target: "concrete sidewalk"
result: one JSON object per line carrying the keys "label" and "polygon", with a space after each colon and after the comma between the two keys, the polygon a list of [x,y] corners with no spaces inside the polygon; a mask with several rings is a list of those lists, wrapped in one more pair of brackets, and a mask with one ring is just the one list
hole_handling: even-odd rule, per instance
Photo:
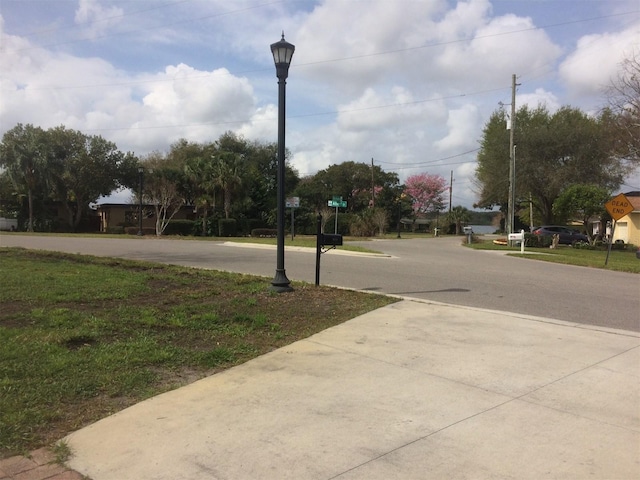
{"label": "concrete sidewalk", "polygon": [[67,439],[74,454],[68,465],[95,480],[328,479],[560,478],[629,479],[640,478],[640,336],[633,332],[608,330],[505,313],[406,300],[362,316],[221,373],[141,403],[70,435]]}

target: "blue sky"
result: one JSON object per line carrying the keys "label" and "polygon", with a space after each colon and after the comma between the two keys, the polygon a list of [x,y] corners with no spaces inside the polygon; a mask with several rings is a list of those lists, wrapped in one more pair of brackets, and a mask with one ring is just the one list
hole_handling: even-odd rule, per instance
{"label": "blue sky", "polygon": [[[472,0],[455,2],[444,0],[225,0],[0,0],[0,135],[20,121],[47,128],[62,125],[114,141],[119,149],[143,156],[155,150],[165,151],[180,138],[201,142],[212,141],[229,129],[251,140],[277,140],[277,82],[269,45],[279,40],[281,31],[296,48],[287,85],[287,143],[294,167],[304,176],[342,161],[374,162],[386,171],[397,171],[402,181],[409,175],[426,172],[454,178],[453,204],[471,207],[476,200],[475,158],[484,125],[500,102],[511,103],[511,74],[519,76],[516,105],[545,103],[551,111],[568,104],[593,114],[606,103],[603,93],[625,55],[640,47],[640,2],[636,0]],[[627,179],[621,190],[640,190],[639,172]],[[128,192],[112,198],[127,201]]]}

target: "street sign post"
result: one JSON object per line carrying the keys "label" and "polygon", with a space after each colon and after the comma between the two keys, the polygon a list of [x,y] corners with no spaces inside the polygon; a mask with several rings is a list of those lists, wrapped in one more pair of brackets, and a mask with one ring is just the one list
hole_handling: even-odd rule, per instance
{"label": "street sign post", "polygon": [[333,199],[328,201],[328,206],[331,207],[335,207],[336,209],[335,222],[335,229],[334,233],[337,234],[338,211],[338,208],[346,208],[347,206],[347,202],[343,200],[341,196],[335,196],[332,198]]}
{"label": "street sign post", "polygon": [[300,198],[298,197],[289,197],[288,199],[287,197],[285,204],[286,208],[299,208],[300,206]]}
{"label": "street sign post", "polygon": [[613,219],[614,221],[610,238],[605,262],[605,266],[607,265],[611,250],[617,221],[633,211],[633,207],[625,195],[621,193],[605,204],[605,207]]}
{"label": "street sign post", "polygon": [[286,208],[291,208],[291,236],[292,242],[294,239],[294,225],[295,221],[294,216],[294,210],[295,208],[299,208],[300,204],[300,198],[298,197],[288,197],[290,198],[286,198],[285,205]]}

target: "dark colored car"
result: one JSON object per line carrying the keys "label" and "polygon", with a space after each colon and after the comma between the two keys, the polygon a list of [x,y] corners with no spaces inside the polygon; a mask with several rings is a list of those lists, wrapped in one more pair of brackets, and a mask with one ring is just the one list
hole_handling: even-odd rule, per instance
{"label": "dark colored car", "polygon": [[558,234],[560,244],[571,245],[575,243],[585,242],[586,243],[589,241],[587,236],[575,230],[561,226],[541,226],[534,229],[532,233],[536,235],[552,236]]}

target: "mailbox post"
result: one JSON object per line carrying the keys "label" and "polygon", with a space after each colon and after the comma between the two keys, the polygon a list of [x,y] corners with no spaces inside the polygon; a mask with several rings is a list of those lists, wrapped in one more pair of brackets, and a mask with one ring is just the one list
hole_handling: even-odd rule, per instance
{"label": "mailbox post", "polygon": [[522,254],[526,253],[525,252],[525,247],[524,230],[522,230],[518,233],[512,233],[508,235],[508,239],[510,242],[513,241],[520,241],[521,253]]}
{"label": "mailbox post", "polygon": [[464,226],[463,229],[464,234],[467,235],[467,243],[470,244],[472,243],[472,239],[473,233],[472,227],[468,226]]}
{"label": "mailbox post", "polygon": [[315,285],[319,287],[320,279],[320,262],[321,254],[337,247],[343,245],[343,237],[339,234],[324,234],[321,227],[322,221],[322,215],[317,215],[317,230],[316,253]]}

